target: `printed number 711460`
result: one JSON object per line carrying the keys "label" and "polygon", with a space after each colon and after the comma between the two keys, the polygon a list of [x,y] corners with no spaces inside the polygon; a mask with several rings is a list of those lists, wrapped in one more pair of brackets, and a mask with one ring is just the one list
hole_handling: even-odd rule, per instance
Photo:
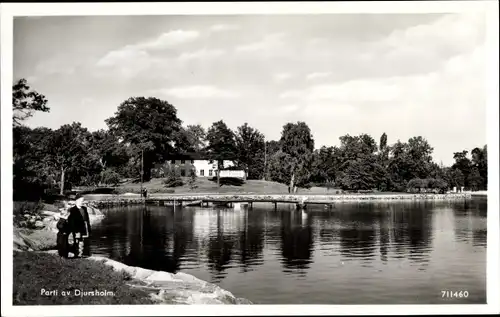
{"label": "printed number 711460", "polygon": [[455,291],[443,290],[442,292],[441,290],[442,296],[442,298],[466,298],[469,296],[469,292],[467,291]]}

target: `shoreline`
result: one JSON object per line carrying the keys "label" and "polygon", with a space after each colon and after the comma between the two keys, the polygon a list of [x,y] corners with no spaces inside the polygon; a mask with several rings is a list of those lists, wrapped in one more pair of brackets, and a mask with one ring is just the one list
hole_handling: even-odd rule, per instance
{"label": "shoreline", "polygon": [[[129,275],[132,279],[125,284],[133,289],[138,288],[147,291],[149,295],[144,301],[152,301],[157,304],[253,304],[250,300],[243,298],[238,298],[230,292],[222,288],[215,284],[202,280],[192,275],[180,272],[174,274],[164,271],[159,271],[151,270],[139,267],[133,267],[109,258],[95,255],[85,259],[78,259],[81,261],[96,261],[96,264],[100,262],[107,266],[109,266],[116,272]],[[50,254],[57,258],[59,258],[55,249],[57,244],[55,226],[57,222],[55,213],[43,211],[42,214],[47,215],[44,228],[36,229],[32,229],[22,228],[14,226],[13,252],[41,253]],[[102,220],[102,217],[94,216],[90,223],[93,223]],[[90,263],[91,268],[98,269],[98,265],[94,265]]]}
{"label": "shoreline", "polygon": [[452,201],[470,199],[474,196],[488,196],[485,192],[476,194],[469,192],[462,193],[434,194],[429,193],[415,194],[406,193],[396,194],[339,194],[333,195],[311,194],[272,194],[268,195],[264,194],[219,194],[215,193],[199,194],[152,194],[147,198],[146,202],[137,194],[123,194],[117,195],[105,194],[85,195],[86,200],[99,207],[111,207],[115,206],[148,204],[163,205],[165,202],[170,203],[182,204],[182,202],[200,202],[201,206],[204,203],[225,203],[229,204],[236,203],[285,203],[296,204],[302,206],[310,204],[323,205],[331,205],[337,203],[389,202],[414,201]]}

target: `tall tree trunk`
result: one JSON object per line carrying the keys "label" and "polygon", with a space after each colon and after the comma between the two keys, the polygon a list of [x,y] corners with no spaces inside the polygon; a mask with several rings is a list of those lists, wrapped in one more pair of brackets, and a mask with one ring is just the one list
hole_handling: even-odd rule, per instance
{"label": "tall tree trunk", "polygon": [[267,144],[265,141],[264,145],[265,144],[264,163],[264,167],[263,180],[266,181],[267,179]]}
{"label": "tall tree trunk", "polygon": [[65,171],[64,167],[61,167],[61,172],[60,189],[60,195],[64,195],[64,189],[65,175]]}
{"label": "tall tree trunk", "polygon": [[219,160],[218,161],[217,179],[217,186],[220,187],[220,171],[222,167],[221,161]]}
{"label": "tall tree trunk", "polygon": [[295,186],[294,182],[295,184],[295,173],[292,173],[292,174],[289,186],[291,192],[293,193],[293,191]]}

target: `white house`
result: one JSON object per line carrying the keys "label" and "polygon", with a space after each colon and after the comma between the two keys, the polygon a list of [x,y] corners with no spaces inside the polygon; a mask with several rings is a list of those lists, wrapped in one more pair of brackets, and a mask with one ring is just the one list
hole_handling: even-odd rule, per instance
{"label": "white house", "polygon": [[[199,177],[216,177],[217,175],[218,165],[216,160],[211,159],[209,155],[198,153],[189,153],[185,154],[172,155],[164,164],[156,164],[153,170],[153,175],[157,175],[160,177],[166,174],[167,171],[172,169],[178,172],[181,177],[190,176],[194,172]],[[235,166],[234,161],[228,158],[228,159],[222,161],[222,167],[227,168]]]}

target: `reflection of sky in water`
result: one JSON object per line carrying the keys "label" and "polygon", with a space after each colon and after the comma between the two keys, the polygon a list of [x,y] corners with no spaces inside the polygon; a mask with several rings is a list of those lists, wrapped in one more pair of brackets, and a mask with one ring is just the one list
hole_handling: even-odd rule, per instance
{"label": "reflection of sky in water", "polygon": [[469,290],[469,302],[480,302],[485,300],[486,226],[486,201],[474,201],[466,203],[440,203],[340,204],[331,210],[313,206],[304,212],[282,205],[276,211],[271,205],[255,204],[253,209],[206,208],[186,207],[174,211],[167,207],[131,208],[108,210],[106,219],[94,229],[94,252],[115,258],[128,264],[169,271],[182,271],[216,283],[239,296],[248,298],[259,303],[316,303],[331,304],[356,303],[443,303],[438,291],[460,286]]}

